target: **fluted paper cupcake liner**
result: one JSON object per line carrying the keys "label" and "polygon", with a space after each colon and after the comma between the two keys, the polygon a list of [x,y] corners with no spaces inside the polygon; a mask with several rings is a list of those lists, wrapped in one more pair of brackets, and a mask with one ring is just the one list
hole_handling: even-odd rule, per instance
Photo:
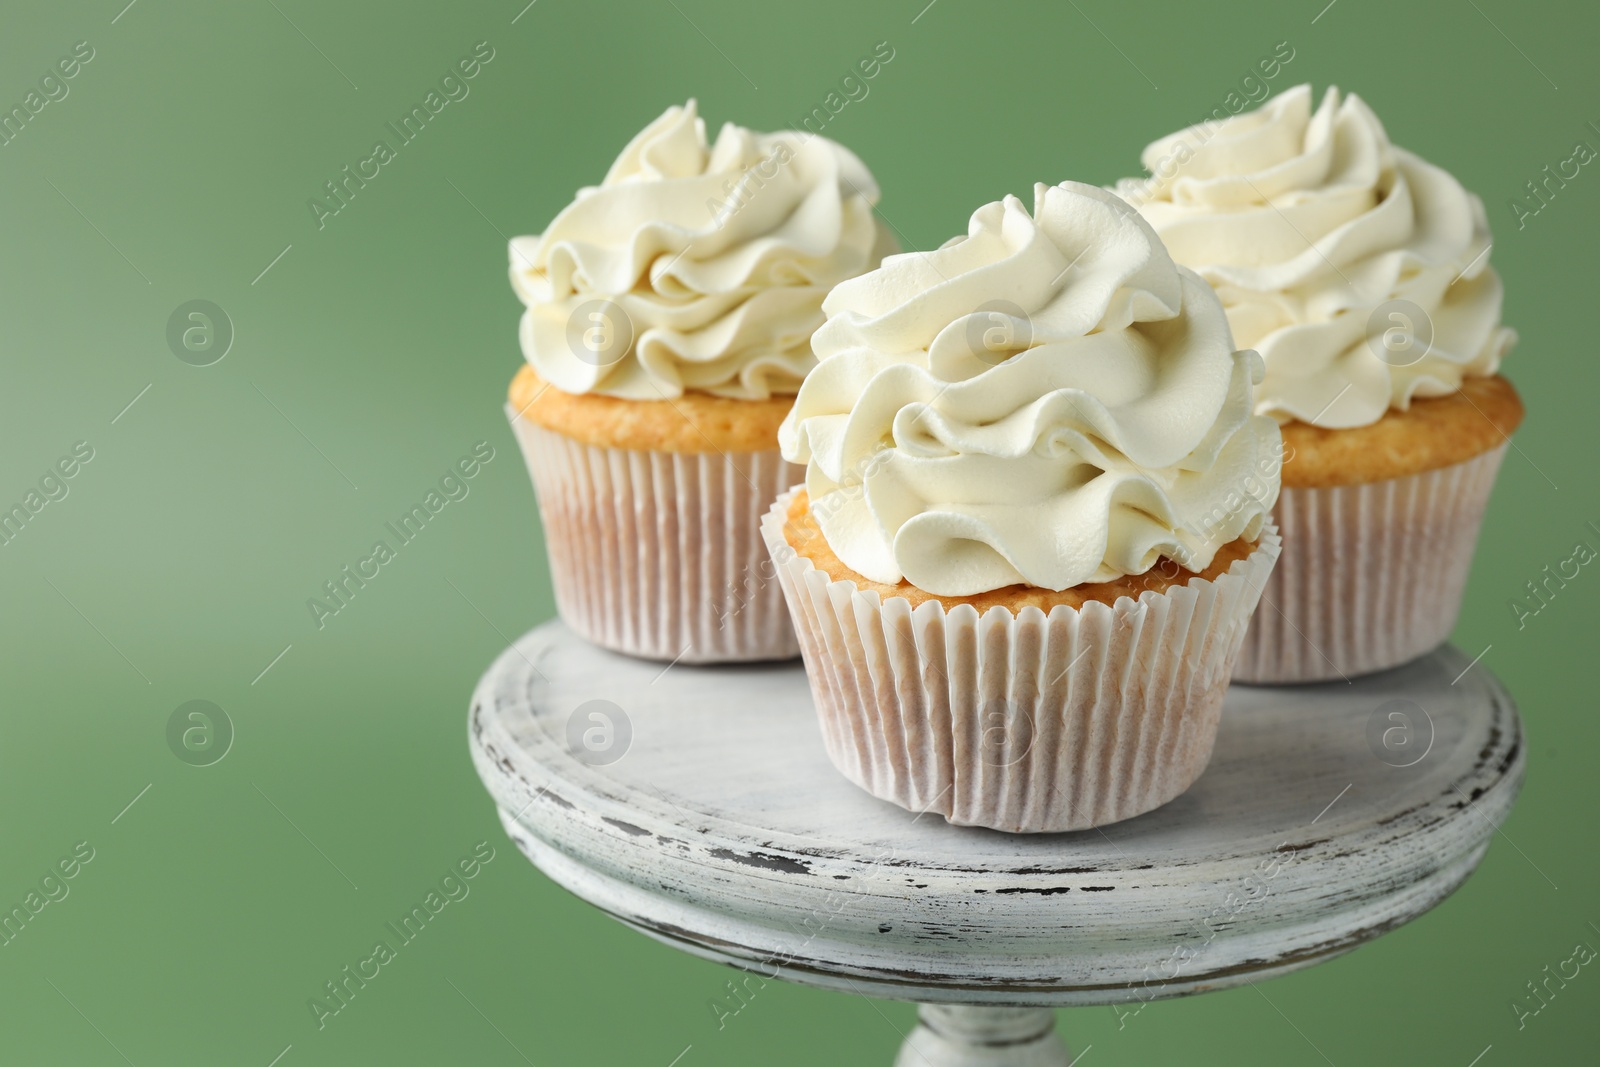
{"label": "fluted paper cupcake liner", "polygon": [[1286,547],[1268,584],[1234,671],[1235,681],[1266,684],[1310,682],[1353,677],[1408,663],[1442,644],[1454,628],[1486,506],[1507,444],[1472,459],[1440,469],[1382,482],[1323,488],[1283,488],[1274,515]]}
{"label": "fluted paper cupcake liner", "polygon": [[791,547],[783,531],[792,491],[779,499],[761,522],[793,618],[829,757],[847,778],[873,795],[912,811],[937,811],[952,823],[1016,832],[1067,831],[1114,823],[1158,807],[1182,793],[1204,771],[1215,741],[1223,696],[1249,618],[1280,550],[1276,531],[1268,527],[1255,550],[1213,581],[1199,580],[1107,604],[978,612],[968,604],[948,609],[934,599],[913,608],[905,597],[888,598],[827,574]]}
{"label": "fluted paper cupcake liner", "polygon": [[784,462],[776,448],[752,453],[681,453],[594,447],[534,424],[507,408],[536,489],[559,616],[578,633],[600,646],[640,657],[687,663],[705,663],[790,658],[800,651],[759,532],[759,519],[774,496],[803,479],[803,470]]}

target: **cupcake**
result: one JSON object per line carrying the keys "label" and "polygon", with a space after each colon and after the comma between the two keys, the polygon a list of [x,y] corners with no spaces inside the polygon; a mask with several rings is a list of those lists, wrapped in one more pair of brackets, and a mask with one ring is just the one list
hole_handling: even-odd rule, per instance
{"label": "cupcake", "polygon": [[933,252],[889,256],[876,271],[836,286],[822,306],[828,319],[812,339],[818,361],[779,432],[784,458],[806,465],[806,482],[777,500],[761,524],[797,631],[828,754],[839,771],[876,797],[957,823],[1017,832],[1065,831],[1102,825],[1147,812],[1183,792],[1207,765],[1222,701],[1248,620],[1279,551],[1267,518],[1277,494],[1277,424],[1253,411],[1260,358],[1235,348],[1218,298],[1199,276],[1176,266],[1149,225],[1116,196],[1089,185],[1036,186],[1034,213],[1013,196],[973,214],[967,232]]}
{"label": "cupcake", "polygon": [[1524,411],[1513,387],[1495,371],[1516,335],[1500,323],[1502,285],[1488,263],[1491,239],[1482,202],[1447,173],[1390,142],[1380,121],[1359,97],[1330,88],[1314,112],[1309,85],[1280,94],[1257,111],[1182,131],[1149,145],[1141,159],[1152,176],[1122,181],[1117,187],[1161,235],[1174,259],[1209,280],[1225,306],[1236,343],[1259,350],[1267,371],[1256,392],[1256,410],[1283,424],[1282,493],[1274,516],[1286,546],[1236,669],[1236,680],[1266,683],[1345,679],[1412,661],[1445,641],[1455,624],[1481,521],[1499,464]]}
{"label": "cupcake", "polygon": [[527,363],[511,383],[507,411],[536,486],[559,614],[569,626],[596,644],[641,657],[698,663],[791,657],[799,651],[760,541],[758,519],[775,496],[802,476],[777,450],[777,431],[813,361],[808,338],[822,321],[821,302],[832,285],[875,267],[891,244],[872,211],[879,189],[861,160],[835,142],[803,132],[759,133],[728,124],[710,145],[693,100],[670,108],[631,141],[597,187],[583,188],[542,234],[510,241],[510,281],[525,306],[519,337]]}

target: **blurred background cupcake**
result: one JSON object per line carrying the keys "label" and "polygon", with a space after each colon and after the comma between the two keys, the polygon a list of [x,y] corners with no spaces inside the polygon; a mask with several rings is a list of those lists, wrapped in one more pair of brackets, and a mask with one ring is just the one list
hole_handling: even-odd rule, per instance
{"label": "blurred background cupcake", "polygon": [[822,320],[821,300],[833,284],[875,267],[892,243],[872,213],[879,189],[861,160],[833,141],[803,132],[759,133],[728,124],[711,145],[693,101],[669,109],[630,142],[598,186],[582,189],[541,235],[515,238],[510,245],[510,281],[526,307],[519,335],[527,363],[512,382],[507,410],[536,485],[560,617],[590,641],[634,655],[691,663],[792,657],[798,650],[758,534],[759,517],[775,496],[801,477],[776,450],[777,430],[813,360],[808,340]]}
{"label": "blurred background cupcake", "polygon": [[1309,85],[1281,93],[1256,111],[1183,130],[1151,144],[1141,157],[1150,177],[1124,180],[1117,187],[1161,235],[1176,262],[1197,270],[1220,294],[1237,344],[1259,350],[1266,366],[1255,409],[1284,424],[1283,490],[1275,516],[1286,546],[1236,668],[1237,680],[1291,682],[1345,678],[1406,663],[1445,642],[1454,627],[1481,522],[1499,465],[1524,410],[1514,388],[1495,372],[1516,335],[1500,323],[1502,284],[1489,264],[1491,239],[1482,203],[1445,171],[1390,143],[1381,122],[1359,97],[1330,88],[1315,111]]}
{"label": "blurred background cupcake", "polygon": [[1224,693],[1248,619],[1279,551],[1267,518],[1277,494],[1277,423],[1253,412],[1259,357],[1235,349],[1219,299],[1199,277],[1174,265],[1150,226],[1117,197],[1089,185],[1037,186],[1033,214],[1013,196],[978,209],[966,233],[933,252],[889,256],[878,270],[834,288],[813,343],[818,359],[780,433],[784,457],[806,465],[806,485],[780,497],[761,526],[793,615],[830,759],[856,785],[910,810],[936,810],[952,822],[1011,831],[1063,831],[1111,823],[1157,807],[1187,789],[1209,761]]}

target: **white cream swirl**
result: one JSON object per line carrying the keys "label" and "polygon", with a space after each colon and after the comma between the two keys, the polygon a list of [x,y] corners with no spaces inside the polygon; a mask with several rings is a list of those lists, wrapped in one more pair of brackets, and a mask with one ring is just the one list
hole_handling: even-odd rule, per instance
{"label": "white cream swirl", "polygon": [[1123,180],[1116,188],[1152,223],[1176,261],[1197,271],[1217,288],[1238,344],[1258,349],[1267,367],[1256,408],[1282,422],[1297,419],[1333,429],[1371,424],[1392,408],[1405,410],[1414,396],[1444,396],[1459,390],[1464,375],[1493,375],[1516,334],[1500,324],[1502,284],[1487,262],[1491,238],[1482,202],[1445,171],[1390,143],[1381,123],[1360,97],[1330,88],[1313,115],[1310,86],[1290,88],[1254,112],[1181,131],[1149,145],[1141,158],[1152,177]]}
{"label": "white cream swirl", "polygon": [[889,256],[876,271],[837,285],[823,305],[828,318],[812,340],[820,364],[805,381],[779,436],[785,458],[806,465],[811,506],[827,542],[845,564],[874,582],[906,581],[935,595],[964,596],[1019,583],[1054,590],[1148,571],[1163,554],[1195,572],[1208,565],[1219,545],[1258,534],[1278,493],[1279,432],[1273,420],[1252,414],[1251,386],[1262,366],[1253,351],[1236,352],[1220,302],[1201,278],[1175,265],[1148,224],[1116,196],[1090,185],[1036,186],[1034,214],[1014,197],[979,208],[966,233],[933,252]]}
{"label": "white cream swirl", "polygon": [[599,186],[582,189],[541,235],[514,238],[509,245],[512,286],[526,306],[519,335],[525,356],[542,378],[565,391],[641,399],[676,397],[688,389],[747,400],[794,392],[814,363],[808,338],[823,319],[821,301],[833,284],[874,267],[893,244],[871,212],[880,192],[870,172],[855,155],[831,140],[801,132],[759,133],[726,123],[712,146],[693,102],[669,108],[626,146]]}

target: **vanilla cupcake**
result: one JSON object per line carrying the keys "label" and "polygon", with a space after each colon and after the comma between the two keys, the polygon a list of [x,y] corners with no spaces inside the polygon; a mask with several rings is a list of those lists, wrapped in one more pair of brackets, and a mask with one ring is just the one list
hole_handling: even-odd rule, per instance
{"label": "vanilla cupcake", "polygon": [[1481,521],[1499,464],[1524,411],[1514,389],[1495,371],[1516,335],[1500,323],[1501,283],[1489,264],[1491,239],[1482,202],[1443,170],[1390,143],[1381,123],[1361,99],[1330,88],[1314,112],[1310,87],[1299,85],[1251,113],[1181,131],[1149,145],[1141,159],[1152,176],[1117,185],[1163,238],[1174,259],[1209,280],[1222,300],[1237,343],[1260,351],[1267,371],[1256,392],[1256,410],[1283,423],[1285,454],[1276,518],[1286,545],[1234,677],[1249,682],[1295,682],[1345,678],[1406,663],[1446,641],[1455,624]]}
{"label": "vanilla cupcake", "polygon": [[780,497],[761,525],[797,629],[829,756],[844,775],[877,797],[962,824],[1029,832],[1073,830],[1114,822],[1155,808],[1187,789],[1209,761],[1224,693],[1251,612],[1279,551],[1267,518],[1277,494],[1277,424],[1253,413],[1252,384],[1262,371],[1255,353],[1236,351],[1218,298],[1198,276],[1175,266],[1150,226],[1117,197],[1088,185],[1037,186],[1033,213],[1012,196],[977,210],[966,233],[933,252],[889,256],[878,270],[836,286],[823,305],[828,319],[812,339],[818,362],[779,433],[785,458],[806,465],[806,485]]}
{"label": "vanilla cupcake", "polygon": [[514,238],[510,245],[510,281],[526,306],[519,335],[527,363],[511,384],[507,410],[537,490],[558,610],[564,621],[594,643],[633,655],[691,663],[792,657],[798,650],[759,538],[758,518],[776,495],[801,477],[777,452],[777,430],[813,361],[808,338],[823,319],[821,304],[831,285],[875,267],[891,244],[871,211],[879,189],[860,159],[835,142],[803,132],[759,133],[728,124],[710,145],[693,101],[668,110],[631,141],[598,186],[582,189],[540,236]]}

